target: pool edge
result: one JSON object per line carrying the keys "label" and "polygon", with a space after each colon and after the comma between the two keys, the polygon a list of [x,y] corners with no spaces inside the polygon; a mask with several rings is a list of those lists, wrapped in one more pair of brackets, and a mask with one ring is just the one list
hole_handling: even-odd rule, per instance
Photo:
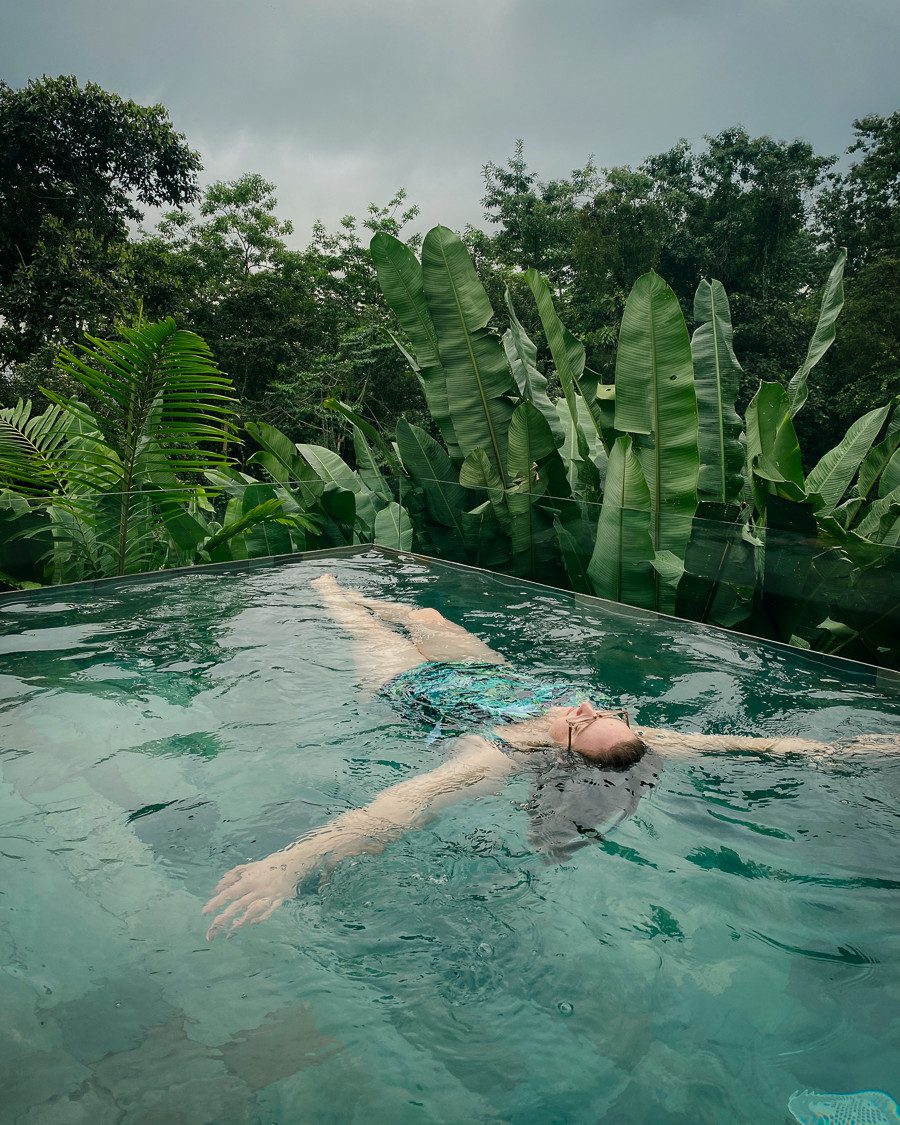
{"label": "pool edge", "polygon": [[805,649],[787,643],[670,614],[628,605],[600,597],[564,589],[544,583],[408,550],[400,550],[379,544],[366,543],[223,562],[202,564],[39,587],[35,589],[0,592],[0,606],[59,596],[68,590],[101,591],[123,585],[143,585],[173,576],[262,570],[327,557],[348,558],[373,553],[395,559],[410,559],[486,576],[504,585],[524,586],[571,598],[577,604],[601,606],[612,615],[633,619],[674,621],[718,636],[723,635],[791,654],[795,658],[826,666],[842,666],[864,674],[878,687],[900,695],[900,672],[842,656]]}

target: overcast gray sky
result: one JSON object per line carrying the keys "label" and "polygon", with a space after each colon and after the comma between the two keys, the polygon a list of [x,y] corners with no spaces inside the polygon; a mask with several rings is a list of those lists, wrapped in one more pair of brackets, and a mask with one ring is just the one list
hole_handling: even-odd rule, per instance
{"label": "overcast gray sky", "polygon": [[401,185],[422,208],[421,225],[481,223],[481,165],[508,157],[516,137],[524,137],[528,157],[544,179],[566,174],[592,154],[600,165],[633,163],[686,137],[694,141],[740,121],[754,134],[807,138],[819,152],[841,152],[850,143],[852,118],[900,109],[897,57],[900,10],[897,0],[0,0],[0,77],[15,87],[41,74],[73,73],[143,103],[161,101],[204,160],[206,182],[257,170],[276,184],[281,214],[295,221],[295,243],[305,244],[316,216],[332,226],[343,213],[361,213],[370,200],[383,202]]}

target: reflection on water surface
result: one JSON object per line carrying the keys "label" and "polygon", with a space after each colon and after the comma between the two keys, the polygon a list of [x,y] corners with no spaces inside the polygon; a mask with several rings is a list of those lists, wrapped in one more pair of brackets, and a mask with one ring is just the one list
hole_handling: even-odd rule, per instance
{"label": "reflection on water surface", "polygon": [[373,554],[255,571],[187,574],[95,591],[59,591],[0,608],[0,863],[0,1101],[9,1120],[26,1122],[215,1121],[780,1122],[796,1089],[897,1089],[898,901],[896,842],[900,758],[853,753],[824,762],[721,754],[665,760],[624,822],[571,827],[584,815],[564,776],[522,774],[500,794],[456,806],[382,854],[346,862],[320,888],[314,883],[266,924],[209,947],[199,909],[223,870],[264,854],[435,762],[441,751],[379,701],[359,693],[347,637],[325,620],[308,580],[327,568],[366,591],[437,607],[529,670],[593,685],[639,712],[642,723],[715,733],[792,733],[832,741],[870,732],[900,732],[900,704],[861,670],[675,622],[632,616],[491,576]]}

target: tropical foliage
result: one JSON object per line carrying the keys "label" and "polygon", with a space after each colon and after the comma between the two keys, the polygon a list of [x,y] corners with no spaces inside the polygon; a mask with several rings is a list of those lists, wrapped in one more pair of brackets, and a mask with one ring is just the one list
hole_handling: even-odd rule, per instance
{"label": "tropical foliage", "polygon": [[[294,441],[327,445],[352,458],[352,447],[321,401],[328,396],[356,405],[368,419],[391,431],[400,417],[428,425],[415,380],[383,329],[393,320],[379,289],[366,244],[372,231],[386,231],[418,250],[422,239],[408,225],[417,212],[400,191],[384,206],[371,205],[359,219],[345,215],[333,230],[317,222],[305,239],[278,210],[275,186],[252,172],[198,189],[199,159],[173,127],[163,106],[137,106],[95,86],[64,77],[40,79],[16,89],[0,83],[0,407],[38,396],[40,385],[70,391],[53,359],[61,346],[73,347],[84,331],[103,337],[141,310],[148,321],[173,316],[179,326],[200,334],[231,377],[246,414],[280,427]],[[743,366],[737,401],[742,414],[760,379],[776,382],[799,365],[816,316],[815,288],[840,245],[848,246],[848,302],[840,337],[818,368],[810,409],[797,420],[807,469],[836,442],[867,405],[898,394],[898,306],[900,114],[860,118],[843,171],[803,140],[785,141],[730,127],[694,146],[682,141],[629,167],[596,167],[591,161],[561,177],[540,180],[520,141],[509,161],[484,165],[483,227],[462,232],[502,329],[508,326],[504,289],[510,287],[523,326],[545,355],[543,329],[528,296],[523,272],[533,266],[548,278],[559,315],[585,346],[587,365],[610,384],[614,379],[619,325],[634,281],[652,268],[668,281],[689,321],[698,278],[718,277],[727,289],[735,319],[735,347]],[[151,231],[137,228],[147,206],[168,208]]]}
{"label": "tropical foliage", "polygon": [[[122,329],[122,339],[109,341],[91,337],[74,352],[63,349],[57,362],[86,399],[46,392],[52,404],[42,413],[35,413],[29,401],[0,411],[0,471],[6,578],[13,585],[40,579],[57,582],[103,577],[242,556],[256,527],[277,514],[280,523],[297,531],[289,549],[305,545],[304,531],[315,526],[298,506],[272,488],[236,473],[226,450],[237,440],[236,405],[229,379],[218,370],[205,343],[193,333],[177,329],[173,320]],[[207,486],[211,482],[232,496],[221,519],[217,519]]]}
{"label": "tropical foliage", "polygon": [[[557,316],[547,279],[532,269],[526,275],[562,394],[553,402],[534,347],[506,293],[510,326],[501,338],[490,327],[493,310],[460,239],[440,226],[425,236],[421,261],[398,239],[379,232],[372,240],[372,254],[384,292],[409,345],[407,352],[442,440],[401,421],[389,466],[404,518],[405,540],[423,551],[558,584],[636,605],[875,661],[900,662],[900,550],[900,412],[889,402],[858,419],[839,443],[805,474],[794,422],[807,400],[810,375],[835,339],[835,322],[843,304],[844,253],[838,257],[822,293],[819,317],[805,357],[789,383],[762,382],[741,419],[734,406],[742,370],[734,351],[729,301],[721,282],[702,280],[695,294],[693,339],[672,289],[652,270],[638,278],[624,304],[613,385],[602,384],[586,365],[584,347]],[[373,448],[365,446],[362,459],[372,473]],[[346,411],[359,441],[361,420]]]}
{"label": "tropical foliage", "polygon": [[[55,582],[370,541],[474,564],[805,645],[900,666],[896,571],[900,542],[900,418],[897,410],[900,114],[859,119],[845,173],[807,146],[727,129],[696,150],[684,142],[631,168],[578,168],[566,179],[539,182],[519,145],[506,166],[485,165],[485,219],[496,231],[433,229],[424,239],[407,231],[417,212],[402,193],[331,231],[317,223],[306,250],[288,247],[291,225],[277,216],[274,186],[255,174],[197,189],[200,163],[160,106],[142,107],[69,77],[0,90],[0,249],[0,562],[6,585]],[[150,234],[133,230],[147,205],[174,206]]]}

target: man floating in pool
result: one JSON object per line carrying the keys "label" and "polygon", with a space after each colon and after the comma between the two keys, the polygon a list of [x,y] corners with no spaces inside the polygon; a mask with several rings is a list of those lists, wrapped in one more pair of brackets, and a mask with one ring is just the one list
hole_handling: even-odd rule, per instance
{"label": "man floating in pool", "polygon": [[[576,764],[591,764],[607,773],[633,774],[645,760],[672,753],[711,750],[753,751],[768,754],[830,754],[825,744],[795,737],[765,738],[688,734],[633,725],[628,712],[604,701],[583,699],[569,683],[551,682],[514,670],[500,653],[435,610],[368,598],[342,586],[328,573],[312,582],[334,618],[353,638],[356,663],[364,681],[406,717],[436,723],[430,739],[443,735],[455,736],[452,754],[433,770],[386,789],[364,808],[350,810],[263,860],[236,866],[223,877],[203,913],[217,913],[206,937],[268,919],[310,874],[326,872],[347,857],[381,852],[392,840],[424,825],[442,808],[462,799],[498,790],[506,779],[539,753]],[[619,819],[634,808],[642,786],[653,787],[649,774],[627,789]],[[884,748],[897,749],[897,739],[880,739]],[[589,827],[580,834],[598,837]]]}

